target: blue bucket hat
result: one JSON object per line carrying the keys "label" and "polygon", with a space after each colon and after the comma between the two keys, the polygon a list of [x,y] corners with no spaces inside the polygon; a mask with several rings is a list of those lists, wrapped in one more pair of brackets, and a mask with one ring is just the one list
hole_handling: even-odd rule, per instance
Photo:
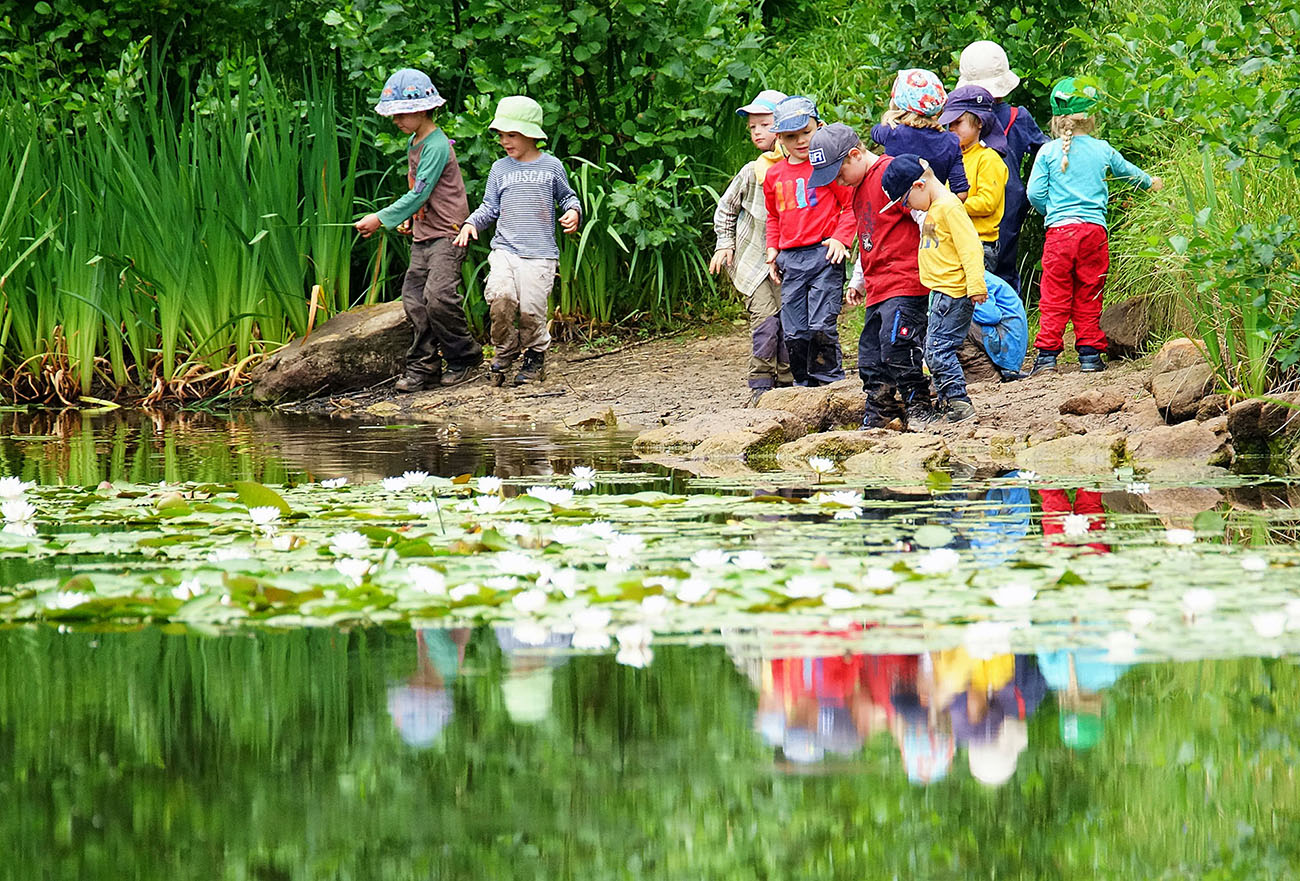
{"label": "blue bucket hat", "polygon": [[807,126],[810,120],[821,121],[815,102],[810,98],[795,94],[776,104],[774,112],[774,123],[770,130],[775,133],[784,133],[800,131]]}
{"label": "blue bucket hat", "polygon": [[420,71],[412,69],[400,69],[390,76],[385,83],[375,110],[379,114],[385,116],[436,109],[446,103],[427,75]]}
{"label": "blue bucket hat", "polygon": [[950,93],[938,121],[940,125],[947,126],[959,119],[964,113],[972,113],[981,123],[981,139],[984,145],[1004,154],[1008,148],[1007,139],[994,113],[995,98],[986,88],[973,85],[964,85]]}

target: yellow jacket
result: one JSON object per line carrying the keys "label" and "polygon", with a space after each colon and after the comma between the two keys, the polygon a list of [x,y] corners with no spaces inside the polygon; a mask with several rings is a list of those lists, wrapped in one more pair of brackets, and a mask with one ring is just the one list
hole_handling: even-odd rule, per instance
{"label": "yellow jacket", "polygon": [[977,294],[988,294],[984,278],[984,253],[973,224],[960,200],[945,189],[931,204],[922,224],[918,258],[920,281],[928,288],[957,298]]}
{"label": "yellow jacket", "polygon": [[1008,167],[999,153],[977,141],[963,151],[963,161],[970,188],[965,204],[965,210],[972,220],[981,241],[996,242],[999,236],[999,226],[1005,210],[1005,191],[1009,176]]}

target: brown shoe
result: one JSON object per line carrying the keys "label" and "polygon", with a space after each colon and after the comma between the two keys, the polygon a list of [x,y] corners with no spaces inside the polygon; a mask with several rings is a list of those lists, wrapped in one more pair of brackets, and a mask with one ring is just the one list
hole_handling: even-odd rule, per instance
{"label": "brown shoe", "polygon": [[396,392],[409,393],[438,388],[441,381],[440,376],[424,376],[407,374],[397,380],[395,386]]}

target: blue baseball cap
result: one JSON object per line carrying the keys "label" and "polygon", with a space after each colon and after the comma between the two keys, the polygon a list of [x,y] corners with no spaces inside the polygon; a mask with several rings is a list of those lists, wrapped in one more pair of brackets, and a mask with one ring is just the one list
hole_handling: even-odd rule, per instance
{"label": "blue baseball cap", "polygon": [[815,102],[806,96],[795,95],[778,102],[774,111],[774,123],[770,130],[776,133],[798,132],[807,126],[810,120],[820,120]]}
{"label": "blue baseball cap", "polygon": [[881,174],[881,187],[891,201],[884,206],[879,213],[883,213],[906,197],[913,184],[922,178],[930,165],[917,154],[906,153],[895,156]]}
{"label": "blue baseball cap", "polygon": [[835,180],[843,161],[852,149],[859,145],[860,139],[857,133],[849,126],[843,123],[833,123],[817,130],[811,140],[809,159],[813,169],[807,185],[814,187],[824,187]]}
{"label": "blue baseball cap", "polygon": [[759,92],[751,102],[737,109],[736,114],[743,116],[747,116],[751,114],[774,114],[777,105],[788,97],[785,93],[772,89],[766,89]]}

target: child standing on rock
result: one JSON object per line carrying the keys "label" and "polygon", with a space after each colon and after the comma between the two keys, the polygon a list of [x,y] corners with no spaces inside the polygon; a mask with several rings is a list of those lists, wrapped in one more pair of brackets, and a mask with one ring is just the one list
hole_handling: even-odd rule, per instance
{"label": "child standing on rock", "polygon": [[812,137],[821,124],[814,101],[804,96],[792,96],[776,105],[773,131],[778,134],[787,156],[769,169],[763,183],[766,211],[766,253],[771,279],[782,286],[781,322],[790,358],[791,372],[796,386],[824,385],[844,378],[837,325],[843,297],[844,262],[855,236],[851,190],[834,183],[818,188],[809,183],[813,168],[809,161]]}
{"label": "child standing on rock", "polygon": [[776,105],[788,96],[776,90],[763,90],[752,101],[736,111],[746,119],[751,141],[760,152],[759,157],[748,163],[735,175],[720,199],[713,219],[717,240],[709,271],[715,275],[727,267],[735,287],[744,297],[749,320],[752,344],[748,378],[752,405],[766,391],[778,385],[789,385],[792,380],[780,318],[781,298],[779,285],[771,279],[766,261],[766,210],[762,184],[768,171],[782,156],[775,150],[777,135],[771,131]]}
{"label": "child standing on rock", "polygon": [[1106,213],[1108,198],[1107,174],[1134,181],[1143,189],[1160,190],[1163,184],[1123,158],[1120,153],[1103,140],[1091,136],[1096,124],[1090,113],[1100,99],[1096,85],[1086,78],[1067,77],[1055,83],[1049,96],[1052,109],[1051,132],[1056,139],[1043,148],[1036,158],[1026,190],[1030,204],[1044,216],[1047,229],[1042,261],[1040,329],[1034,344],[1037,354],[1032,374],[1056,370],[1066,324],[1073,323],[1081,372],[1096,372],[1105,369],[1100,355],[1107,349],[1107,339],[1100,327],[1103,288],[1109,265]]}
{"label": "child standing on rock", "polygon": [[[465,186],[452,145],[430,113],[445,103],[428,77],[420,71],[405,68],[394,73],[385,84],[375,112],[392,118],[398,129],[408,134],[408,192],[387,208],[360,219],[354,226],[366,239],[382,228],[403,228],[408,221],[413,240],[410,261],[402,289],[403,308],[414,329],[414,341],[407,354],[405,373],[395,384],[398,392],[410,392],[465,382],[482,361],[482,349],[469,332],[459,288],[464,250],[453,246],[453,237],[468,213]],[[448,372],[442,371],[445,356]]]}
{"label": "child standing on rock", "polygon": [[558,222],[565,233],[574,233],[580,224],[580,201],[568,182],[564,167],[557,158],[540,150],[536,144],[547,137],[542,127],[543,111],[539,103],[525,96],[510,96],[499,101],[491,127],[506,155],[491,167],[482,205],[468,218],[454,242],[463,249],[489,224],[497,222],[489,257],[490,272],[483,291],[490,308],[491,337],[495,353],[490,369],[495,385],[503,385],[512,362],[523,352],[523,364],[513,380],[516,386],[545,379],[545,355],[551,341],[547,326],[548,301],[557,271],[559,252],[554,233],[557,204],[562,212]]}

